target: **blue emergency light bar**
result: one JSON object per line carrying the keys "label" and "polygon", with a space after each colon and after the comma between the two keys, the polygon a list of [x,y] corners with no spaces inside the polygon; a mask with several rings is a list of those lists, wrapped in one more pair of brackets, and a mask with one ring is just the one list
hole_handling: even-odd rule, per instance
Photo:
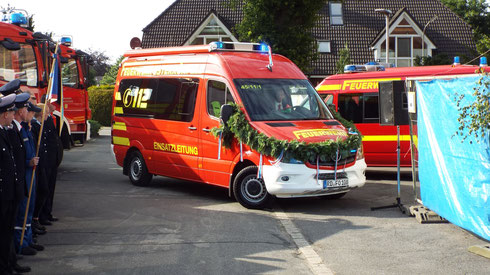
{"label": "blue emergency light bar", "polygon": [[72,45],[72,38],[70,37],[61,37],[60,42],[63,45],[68,46],[68,47]]}
{"label": "blue emergency light bar", "polygon": [[26,11],[12,8],[1,10],[2,14],[3,12],[3,16],[1,19],[2,22],[4,22],[20,26],[21,27],[25,28],[29,27],[28,17]]}
{"label": "blue emergency light bar", "polygon": [[460,65],[460,57],[459,56],[455,56],[454,59],[453,65]]}
{"label": "blue emergency light bar", "polygon": [[364,72],[377,71],[385,71],[385,67],[375,62],[369,62],[363,65],[348,65],[344,66],[344,73]]}
{"label": "blue emergency light bar", "polygon": [[480,58],[480,67],[484,67],[488,66],[487,59],[487,58],[483,56],[483,57]]}
{"label": "blue emergency light bar", "polygon": [[209,44],[210,50],[211,51],[235,51],[256,52],[267,53],[268,51],[269,46],[267,44],[263,43],[259,44],[260,43],[253,43],[233,42],[213,42]]}

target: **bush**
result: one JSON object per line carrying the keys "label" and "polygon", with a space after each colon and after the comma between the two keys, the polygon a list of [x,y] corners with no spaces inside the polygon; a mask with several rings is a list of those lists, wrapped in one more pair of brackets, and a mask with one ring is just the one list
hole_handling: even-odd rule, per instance
{"label": "bush", "polygon": [[92,86],[88,88],[89,101],[89,105],[92,111],[92,120],[98,121],[102,126],[110,126],[111,120],[112,102],[114,89],[114,85],[105,85],[101,86]]}
{"label": "bush", "polygon": [[99,135],[99,131],[102,126],[98,121],[93,120],[89,120],[90,126],[90,133],[91,137],[97,137]]}

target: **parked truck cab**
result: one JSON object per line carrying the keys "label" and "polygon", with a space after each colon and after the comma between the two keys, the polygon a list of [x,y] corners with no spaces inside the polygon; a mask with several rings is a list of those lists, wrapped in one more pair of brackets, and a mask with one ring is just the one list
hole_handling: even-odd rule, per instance
{"label": "parked truck cab", "polygon": [[209,45],[137,50],[127,52],[119,70],[114,93],[112,127],[112,146],[116,160],[134,185],[147,185],[154,174],[199,182],[225,187],[246,208],[263,208],[272,197],[341,196],[350,190],[364,185],[366,165],[361,151],[356,148],[344,154],[331,155],[326,158],[303,161],[292,158],[273,156],[259,153],[245,142],[240,142],[235,138],[230,147],[223,147],[223,139],[212,134],[213,129],[220,127],[222,118],[221,107],[236,104],[247,122],[257,133],[286,142],[301,141],[305,144],[344,140],[350,135],[349,131],[334,118],[305,76],[294,63],[282,56],[269,53],[266,46],[259,44],[214,42]]}

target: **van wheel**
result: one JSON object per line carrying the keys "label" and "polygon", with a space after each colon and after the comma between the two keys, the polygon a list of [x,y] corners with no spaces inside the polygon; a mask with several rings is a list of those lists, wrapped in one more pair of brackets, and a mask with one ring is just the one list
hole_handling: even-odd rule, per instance
{"label": "van wheel", "polygon": [[150,183],[152,178],[152,174],[149,174],[146,165],[142,156],[140,152],[136,151],[131,154],[129,165],[129,178],[134,186],[146,186]]}
{"label": "van wheel", "polygon": [[257,173],[258,169],[257,166],[250,166],[245,168],[238,173],[236,177],[233,185],[233,189],[234,195],[237,201],[243,206],[250,209],[262,209],[267,206],[272,196],[268,192],[266,188],[265,183],[262,179],[257,179]]}

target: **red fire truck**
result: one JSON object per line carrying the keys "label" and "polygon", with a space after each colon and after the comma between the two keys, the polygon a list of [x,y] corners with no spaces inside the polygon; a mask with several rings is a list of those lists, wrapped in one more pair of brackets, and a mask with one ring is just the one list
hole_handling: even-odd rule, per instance
{"label": "red fire truck", "polygon": [[[52,59],[52,54],[55,48],[55,44],[50,37],[40,33],[33,33],[27,29],[28,23],[25,11],[10,9],[2,11],[4,15],[0,24],[0,87],[13,79],[21,80],[21,90],[32,92],[40,100],[47,90],[49,73],[51,69]],[[81,51],[76,51],[70,48],[70,40],[63,39],[61,46],[61,78],[56,81],[62,81],[64,94],[63,98],[64,110],[64,120],[60,122],[60,105],[54,113],[58,126],[63,125],[61,137],[65,149],[71,148],[75,140],[84,141],[89,135],[88,119],[92,116],[88,104],[88,95],[86,89],[86,80],[84,76],[88,74],[89,56]]]}
{"label": "red fire truck", "polygon": [[[474,74],[480,67],[467,65],[452,65],[388,68],[373,67],[379,71],[366,72],[366,68],[362,65],[349,65],[345,69],[353,69],[351,73],[340,74],[327,77],[315,88],[327,104],[333,104],[341,115],[347,119],[353,121],[363,136],[363,143],[366,162],[368,166],[389,166],[393,167],[397,165],[397,156],[396,152],[397,142],[397,126],[381,126],[380,122],[378,100],[379,82],[386,81],[403,81],[408,77],[436,76],[441,75],[455,75]],[[409,125],[400,125],[400,165],[406,167],[411,166]],[[406,96],[403,96],[403,109],[408,110]],[[488,67],[484,67],[486,71],[490,71]]]}

